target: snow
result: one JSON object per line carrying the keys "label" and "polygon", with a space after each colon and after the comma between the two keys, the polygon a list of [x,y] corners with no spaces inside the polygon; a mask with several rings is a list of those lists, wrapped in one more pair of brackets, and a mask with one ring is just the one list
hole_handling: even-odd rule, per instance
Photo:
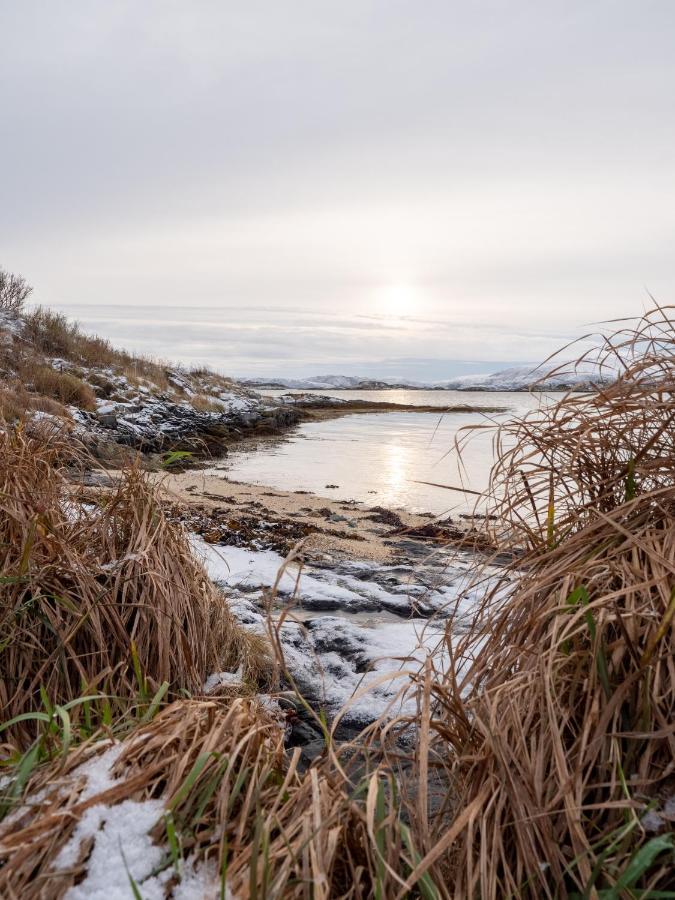
{"label": "snow", "polygon": [[238,671],[234,673],[230,672],[219,672],[210,674],[203,686],[203,691],[208,694],[223,686],[241,686],[243,679],[243,671],[241,666]]}
{"label": "snow", "polygon": [[36,410],[31,413],[30,418],[32,424],[41,423],[48,425],[52,425],[58,428],[63,427],[63,421],[59,416],[39,410]]}
{"label": "snow", "polygon": [[611,372],[589,365],[576,370],[572,363],[543,366],[529,365],[511,368],[494,373],[462,376],[458,378],[435,382],[421,382],[398,378],[377,378],[362,376],[321,375],[300,379],[292,379],[281,377],[248,379],[241,382],[246,385],[256,387],[276,387],[297,390],[358,390],[380,388],[511,391],[525,390],[534,385],[541,389],[554,390],[572,389],[576,387],[587,390],[591,383],[606,383],[612,380]]}
{"label": "snow", "polygon": [[[171,896],[172,900],[213,900],[220,897],[221,885],[217,867],[211,863],[203,863],[196,865],[189,859],[181,865],[180,875],[182,880],[172,889]],[[166,883],[176,874],[174,869],[170,868],[157,875],[148,879],[143,882],[141,893],[144,900],[163,900],[166,895]],[[225,900],[235,900],[226,885],[224,894]]]}
{"label": "snow", "polygon": [[[63,871],[74,868],[85,851],[84,843],[92,842],[84,880],[67,891],[64,900],[128,900],[132,895],[130,876],[136,883],[144,900],[165,900],[167,883],[176,876],[174,868],[166,865],[168,849],[153,842],[150,833],[164,814],[165,807],[163,799],[148,799],[141,801],[127,799],[115,805],[94,804],[83,813],[70,840],[62,847],[54,863],[54,870]],[[85,779],[77,802],[82,803],[95,798],[121,782],[112,775],[112,770],[127,743],[113,743],[102,753],[93,756],[72,772],[70,777],[76,782]],[[219,894],[220,882],[216,868],[208,864],[196,864],[189,858],[181,863],[180,882],[172,889],[173,900],[209,900]],[[32,797],[32,803],[40,802],[38,797]],[[164,866],[158,874],[152,873]],[[227,890],[226,897],[233,899]]]}
{"label": "snow", "polygon": [[[299,608],[333,609],[337,615],[319,615],[300,623],[289,614],[279,632],[287,669],[309,701],[323,704],[333,716],[346,706],[344,721],[362,725],[383,714],[395,714],[415,701],[407,700],[404,708],[398,696],[411,671],[417,671],[427,656],[437,650],[444,636],[446,616],[457,615],[458,629],[475,608],[479,591],[466,592],[471,565],[449,567],[443,582],[433,586],[414,581],[396,582],[394,576],[406,571],[404,566],[384,566],[371,563],[343,563],[339,569],[304,568],[298,580],[298,569],[290,566],[281,577],[279,594],[297,599]],[[262,590],[274,584],[284,559],[275,552],[208,544],[193,534],[192,546],[205,563],[210,579],[228,587],[228,606],[242,624],[255,632],[266,633],[269,622],[261,610]],[[212,675],[207,684],[212,689],[220,683],[234,683],[232,672]],[[435,615],[432,619],[420,617],[411,599]],[[382,608],[401,617],[400,621],[382,620]],[[442,651],[433,657],[437,667],[446,661]],[[390,589],[373,579],[392,581]],[[364,616],[364,612],[373,612],[373,617]]]}
{"label": "snow", "polygon": [[[94,838],[94,845],[87,863],[87,876],[81,883],[70,888],[65,896],[67,900],[128,900],[131,893],[129,875],[140,885],[163,860],[164,850],[153,843],[149,833],[164,811],[163,801],[151,799],[141,802],[126,800],[113,806],[95,805],[86,810],[76,827],[74,836],[58,856],[59,868],[69,868],[66,860],[77,859],[81,842],[89,838]],[[77,853],[70,848],[73,842],[77,844]],[[143,895],[149,900],[148,894],[143,885]]]}
{"label": "snow", "polygon": [[[395,571],[396,567],[348,564],[339,571],[305,566],[298,582],[299,571],[296,565],[288,565],[279,579],[277,591],[280,596],[294,596],[309,608],[325,609],[362,610],[383,608],[408,615],[417,605],[440,611],[451,605],[456,597],[463,593],[468,576],[467,569],[457,566],[446,570],[446,584],[428,585],[407,581],[388,590],[372,579],[374,571],[385,577]],[[255,550],[239,547],[208,544],[201,538],[193,534],[191,541],[193,548],[205,564],[209,577],[216,583],[245,589],[270,588],[275,584],[285,560],[280,554],[269,550]],[[473,604],[473,598],[463,598],[462,611]]]}
{"label": "snow", "polygon": [[600,372],[597,367],[588,366],[577,368],[571,363],[565,364],[558,363],[553,366],[530,366],[514,367],[491,374],[463,376],[453,380],[438,383],[436,387],[459,390],[516,391],[527,389],[533,386],[541,390],[587,389],[593,384],[607,383],[612,380],[609,371],[604,370]]}
{"label": "snow", "polygon": [[8,310],[0,310],[0,329],[14,336],[20,335],[24,327],[22,318],[15,313]]}
{"label": "snow", "polygon": [[280,377],[244,379],[240,382],[245,385],[255,387],[274,387],[287,388],[293,390],[321,390],[358,389],[378,387],[404,387],[423,388],[431,386],[421,382],[407,381],[394,378],[374,378],[365,376],[319,375],[312,377],[296,379]]}
{"label": "snow", "polygon": [[218,395],[217,400],[225,406],[225,411],[230,414],[247,412],[253,410],[259,405],[259,401],[230,392],[223,392]]}
{"label": "snow", "polygon": [[[116,805],[95,804],[88,808],[81,817],[70,840],[61,849],[53,865],[56,870],[72,869],[77,863],[83,850],[83,842],[93,840],[93,845],[87,864],[87,876],[81,883],[70,888],[65,896],[67,900],[126,900],[130,895],[129,873],[136,882],[142,882],[162,861],[164,850],[152,842],[149,833],[164,811],[163,801],[150,799],[143,801],[126,800]],[[86,779],[78,801],[85,802],[115,786],[119,782],[112,774],[112,768],[125,747],[119,742],[83,763],[71,774],[74,779]]]}
{"label": "snow", "polygon": [[[323,616],[302,625],[290,622],[282,631],[282,642],[287,666],[303,691],[326,705],[332,714],[342,711],[344,721],[364,724],[383,714],[393,715],[414,708],[414,699],[402,700],[398,695],[409,682],[409,674],[418,671],[425,658],[437,648],[442,637],[442,631],[438,625],[417,618],[399,623],[381,622],[373,626],[357,625],[341,617]],[[442,657],[436,656],[436,666]]]}
{"label": "snow", "polygon": [[83,802],[113,787],[118,781],[111,776],[111,770],[124,748],[121,742],[113,745],[102,754],[93,757],[77,768],[77,776],[85,776],[87,782],[80,794],[80,801]]}
{"label": "snow", "polygon": [[[272,550],[256,551],[238,547],[207,544],[202,538],[192,534],[190,538],[193,548],[204,562],[209,576],[214,582],[226,585],[242,585],[254,587],[268,587],[274,584],[278,572],[284,561],[280,555]],[[288,573],[284,576],[286,583],[291,580]]]}

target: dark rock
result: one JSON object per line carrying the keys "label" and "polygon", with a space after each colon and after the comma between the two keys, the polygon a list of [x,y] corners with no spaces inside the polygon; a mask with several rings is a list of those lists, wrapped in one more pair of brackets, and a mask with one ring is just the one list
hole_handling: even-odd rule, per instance
{"label": "dark rock", "polygon": [[391,526],[395,528],[404,528],[403,522],[398,514],[381,506],[375,506],[371,508],[369,515],[365,517],[367,520]]}

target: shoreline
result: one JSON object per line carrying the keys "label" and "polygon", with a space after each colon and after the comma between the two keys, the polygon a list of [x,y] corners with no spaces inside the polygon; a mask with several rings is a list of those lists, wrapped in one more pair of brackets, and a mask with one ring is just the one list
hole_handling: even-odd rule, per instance
{"label": "shoreline", "polygon": [[492,546],[481,528],[482,518],[450,518],[427,513],[415,513],[400,509],[394,510],[353,500],[341,500],[301,490],[289,491],[251,483],[235,481],[202,468],[191,468],[182,472],[157,474],[157,480],[167,501],[173,504],[177,516],[184,515],[188,527],[212,543],[235,543],[240,546],[262,546],[276,549],[284,556],[301,541],[304,557],[326,563],[355,559],[389,563],[408,555],[412,541],[427,547],[430,553],[434,547],[451,545],[464,550],[487,552]]}
{"label": "shoreline", "polygon": [[[447,414],[460,413],[499,413],[508,411],[508,407],[495,405],[457,404],[452,404],[441,406],[432,405],[404,404],[384,401],[342,400],[338,398],[321,398],[325,403],[307,401],[306,405],[301,402],[292,404],[292,408],[299,409],[302,413],[300,421],[306,420],[335,418],[343,415],[386,412],[407,412]],[[335,403],[327,402],[331,399],[335,399]]]}

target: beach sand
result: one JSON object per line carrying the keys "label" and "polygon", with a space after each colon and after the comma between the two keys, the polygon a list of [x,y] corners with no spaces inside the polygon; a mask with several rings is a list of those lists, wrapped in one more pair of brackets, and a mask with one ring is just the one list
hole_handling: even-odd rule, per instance
{"label": "beach sand", "polygon": [[400,544],[412,530],[427,529],[439,520],[430,514],[413,514],[402,510],[390,511],[353,501],[342,501],[301,491],[291,492],[258,485],[233,481],[223,475],[192,469],[184,472],[158,476],[168,500],[198,516],[203,516],[202,528],[209,527],[205,523],[209,518],[225,527],[235,528],[244,521],[250,526],[254,522],[274,524],[289,535],[286,545],[290,546],[294,532],[303,542],[304,553],[310,557],[328,555],[337,558],[356,558],[384,563],[392,560],[400,550]]}

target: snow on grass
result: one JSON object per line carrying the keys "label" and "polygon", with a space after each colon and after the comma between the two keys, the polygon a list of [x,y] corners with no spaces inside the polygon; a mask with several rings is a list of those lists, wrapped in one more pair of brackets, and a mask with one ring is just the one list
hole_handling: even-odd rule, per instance
{"label": "snow on grass", "polygon": [[[68,900],[127,900],[131,896],[130,875],[139,886],[162,861],[165,851],[153,843],[149,833],[164,811],[164,801],[151,799],[142,802],[127,800],[113,806],[100,804],[88,808],[79,821],[72,839],[63,849],[57,859],[57,868],[68,868],[77,861],[82,841],[93,839],[94,843],[87,865],[87,876],[81,883],[70,888],[64,897]],[[146,900],[154,900],[143,885],[142,894]],[[157,898],[164,897],[164,890],[154,893]],[[77,845],[74,851],[71,844]]]}
{"label": "snow on grass", "polygon": [[[171,895],[172,900],[214,900],[221,897],[221,883],[216,865],[206,863],[196,866],[189,860],[182,866],[180,883],[173,888]],[[168,870],[160,875],[145,881],[142,892],[143,900],[154,900],[165,897],[164,884],[173,873],[173,870]],[[236,900],[226,886],[223,896],[225,900]]]}
{"label": "snow on grass", "polygon": [[[87,864],[87,876],[81,883],[70,888],[66,895],[67,900],[115,900],[130,897],[130,884],[128,872],[138,882],[142,882],[162,860],[164,851],[152,842],[149,832],[163,813],[164,805],[161,800],[134,801],[127,800],[115,805],[96,804],[88,808],[81,817],[70,840],[62,848],[55,860],[54,869],[63,871],[75,867],[82,854],[85,842],[94,841]],[[80,795],[80,802],[85,802],[115,786],[119,782],[112,774],[112,769],[123,749],[123,745],[119,743],[111,746],[103,753],[92,757],[74,771],[71,776],[77,780],[84,778],[85,782]]]}
{"label": "snow on grass", "polygon": [[[54,871],[65,871],[76,867],[83,854],[88,853],[85,877],[81,882],[69,888],[64,900],[129,900],[133,895],[130,878],[134,881],[144,900],[164,900],[169,882],[178,875],[168,861],[168,849],[153,842],[150,833],[165,811],[164,799],[148,799],[141,801],[127,799],[114,805],[94,804],[83,813],[70,840],[62,847],[53,865]],[[71,773],[71,779],[84,782],[79,797],[79,803],[93,799],[121,782],[111,772],[126,745],[117,742],[101,753],[90,758]],[[179,883],[172,888],[171,897],[175,900],[206,900],[220,895],[220,882],[216,868],[206,864],[197,865],[189,858],[181,864]],[[225,896],[232,899],[227,890]]]}

